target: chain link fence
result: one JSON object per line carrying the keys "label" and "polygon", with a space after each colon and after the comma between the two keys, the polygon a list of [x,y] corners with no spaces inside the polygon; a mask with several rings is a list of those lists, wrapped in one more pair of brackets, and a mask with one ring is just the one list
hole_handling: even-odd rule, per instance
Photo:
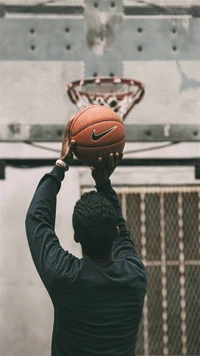
{"label": "chain link fence", "polygon": [[200,285],[199,281],[200,269],[200,187],[149,187],[147,188],[117,188],[123,213],[126,218],[128,227],[138,252],[147,268],[148,276],[148,291],[144,307],[143,318],[138,335],[137,356],[200,356]]}

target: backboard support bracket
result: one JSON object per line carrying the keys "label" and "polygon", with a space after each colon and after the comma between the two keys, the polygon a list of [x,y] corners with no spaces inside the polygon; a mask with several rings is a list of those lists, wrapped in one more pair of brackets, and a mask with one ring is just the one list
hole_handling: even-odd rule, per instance
{"label": "backboard support bracket", "polygon": [[[121,161],[120,166],[127,167],[159,167],[157,166],[166,167],[176,166],[182,167],[186,167],[190,166],[195,168],[195,178],[200,179],[200,158],[133,158],[127,159],[125,158]],[[0,180],[1,180],[6,178],[5,173],[5,168],[8,167],[19,168],[23,169],[43,167],[53,167],[55,164],[55,159],[47,159],[49,158],[41,159],[40,158],[34,159],[30,159],[22,158],[18,159],[2,158],[0,161]],[[75,167],[83,167],[83,164],[79,160],[75,159],[70,166]]]}
{"label": "backboard support bracket", "polygon": [[[200,142],[200,125],[196,124],[185,124],[180,125],[176,124],[172,125],[164,125],[160,124],[154,125],[148,124],[150,125],[126,124],[125,122],[126,142],[195,142]],[[0,125],[0,142],[23,142],[27,141],[36,142],[61,142],[64,133],[65,125],[53,125],[25,124],[15,123],[17,124],[5,125]]]}

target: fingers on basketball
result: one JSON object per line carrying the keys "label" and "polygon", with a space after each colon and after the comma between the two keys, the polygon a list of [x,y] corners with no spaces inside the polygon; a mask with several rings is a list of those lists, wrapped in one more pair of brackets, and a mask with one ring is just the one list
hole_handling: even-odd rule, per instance
{"label": "fingers on basketball", "polygon": [[93,166],[88,167],[92,170],[90,171],[95,171],[97,169]]}
{"label": "fingers on basketball", "polygon": [[98,159],[98,169],[101,173],[103,171],[104,167],[103,157],[102,159],[101,155]]}
{"label": "fingers on basketball", "polygon": [[71,125],[73,121],[73,119],[75,116],[74,114],[69,120],[67,123],[67,125],[65,131],[65,135],[67,133],[68,134],[70,130]]}
{"label": "fingers on basketball", "polygon": [[117,152],[114,156],[114,167],[117,167],[119,163],[119,153]]}
{"label": "fingers on basketball", "polygon": [[114,168],[114,158],[113,153],[110,153],[109,156],[109,171],[112,171]]}
{"label": "fingers on basketball", "polygon": [[69,122],[70,126],[75,116],[74,114],[70,119]]}

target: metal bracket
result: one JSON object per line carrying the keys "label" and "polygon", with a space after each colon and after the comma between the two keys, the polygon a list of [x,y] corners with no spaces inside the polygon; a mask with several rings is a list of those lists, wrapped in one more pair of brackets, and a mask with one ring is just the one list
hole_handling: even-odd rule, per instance
{"label": "metal bracket", "polygon": [[[200,158],[164,158],[166,159],[154,158],[151,159],[147,158],[142,159],[134,158],[128,159],[123,159],[120,164],[121,167],[131,167],[148,166],[146,167],[153,166],[153,167],[160,166],[166,166],[164,167],[171,166],[190,166],[195,167],[196,171],[195,175],[196,179],[200,179]],[[40,167],[55,166],[55,159],[0,159],[0,179],[5,179],[5,167],[8,166],[16,168],[33,168]],[[83,164],[77,160],[73,160],[71,167],[83,167]]]}
{"label": "metal bracket", "polygon": [[174,125],[170,124],[164,125],[159,124],[155,125],[125,125],[126,135],[126,142],[159,142],[166,141],[179,142],[177,141],[186,142],[200,142],[200,124],[187,124],[177,125],[179,124]]}
{"label": "metal bracket", "polygon": [[4,180],[5,178],[5,170],[6,164],[5,160],[0,160],[0,180]]}
{"label": "metal bracket", "polygon": [[197,161],[196,159],[195,166],[195,179],[199,180],[200,178],[200,159],[198,159]]}
{"label": "metal bracket", "polygon": [[[187,124],[185,125],[149,125],[125,124],[126,142],[171,142],[200,142],[200,125]],[[11,125],[0,125],[0,142],[22,142],[26,141],[39,142],[61,142],[64,133],[65,127],[64,125],[38,125],[40,124],[28,125],[13,124]]]}

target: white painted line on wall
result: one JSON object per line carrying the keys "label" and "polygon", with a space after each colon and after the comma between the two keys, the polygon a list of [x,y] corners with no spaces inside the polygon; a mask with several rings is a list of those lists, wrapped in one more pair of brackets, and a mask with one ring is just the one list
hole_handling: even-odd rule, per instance
{"label": "white painted line on wall", "polygon": [[183,223],[183,205],[182,207],[183,202],[182,193],[180,192],[178,196],[178,222],[179,230],[178,234],[179,238],[179,268],[180,276],[179,280],[180,286],[180,296],[181,318],[181,330],[182,336],[181,334],[182,348],[182,356],[186,356],[187,354],[187,345],[186,324],[186,315],[185,304],[186,306],[185,297],[185,262],[184,247],[184,243],[183,236],[184,238]]}
{"label": "white painted line on wall", "polygon": [[[140,208],[141,232],[141,254],[144,265],[146,265],[146,222],[145,203],[145,195],[143,192],[140,196],[141,201],[140,204]],[[146,295],[144,303],[143,312],[143,326],[144,346],[144,350],[145,356],[149,356],[149,344],[148,325],[148,300],[147,295]]]}
{"label": "white painted line on wall", "polygon": [[168,356],[169,355],[168,344],[168,316],[167,309],[168,305],[167,298],[167,282],[166,271],[167,273],[166,266],[166,261],[165,240],[165,221],[164,200],[164,195],[163,191],[160,195],[160,226],[161,232],[160,230],[161,244],[161,273],[162,293],[162,305],[163,335],[163,354],[164,356]]}

